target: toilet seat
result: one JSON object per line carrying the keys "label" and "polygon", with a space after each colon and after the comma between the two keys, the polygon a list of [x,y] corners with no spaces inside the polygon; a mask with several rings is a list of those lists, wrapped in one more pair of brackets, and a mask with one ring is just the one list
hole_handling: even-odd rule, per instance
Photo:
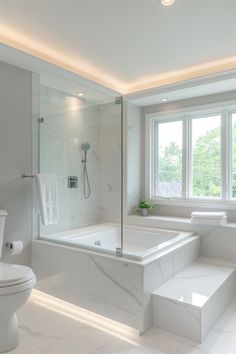
{"label": "toilet seat", "polygon": [[34,286],[36,279],[35,281],[35,276],[31,268],[24,266],[4,263],[0,263],[0,295],[13,293],[24,290],[30,287]]}
{"label": "toilet seat", "polygon": [[0,287],[0,297],[3,295],[13,295],[19,293],[28,289],[32,289],[35,285],[36,283],[36,279],[35,274],[31,279],[23,283],[16,285],[8,286],[4,287]]}

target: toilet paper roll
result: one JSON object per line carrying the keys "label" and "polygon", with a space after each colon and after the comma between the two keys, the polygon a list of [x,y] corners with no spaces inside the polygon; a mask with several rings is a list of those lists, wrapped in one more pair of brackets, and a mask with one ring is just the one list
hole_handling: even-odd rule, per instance
{"label": "toilet paper roll", "polygon": [[20,241],[17,241],[9,242],[7,245],[8,250],[11,255],[17,255],[21,253],[23,249],[23,242],[19,240]]}

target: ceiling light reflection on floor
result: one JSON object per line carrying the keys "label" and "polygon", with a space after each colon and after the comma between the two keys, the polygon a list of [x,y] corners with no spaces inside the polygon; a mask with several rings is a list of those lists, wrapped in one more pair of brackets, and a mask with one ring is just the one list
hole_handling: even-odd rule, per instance
{"label": "ceiling light reflection on floor", "polygon": [[175,3],[175,0],[161,0],[161,4],[165,6],[169,6]]}
{"label": "ceiling light reflection on floor", "polygon": [[74,305],[52,296],[34,289],[31,296],[30,302],[34,304],[42,307],[48,310],[59,314],[66,317],[97,329],[117,338],[130,344],[136,347],[140,345],[138,342],[138,331],[114,321],[91,312],[80,307]]}

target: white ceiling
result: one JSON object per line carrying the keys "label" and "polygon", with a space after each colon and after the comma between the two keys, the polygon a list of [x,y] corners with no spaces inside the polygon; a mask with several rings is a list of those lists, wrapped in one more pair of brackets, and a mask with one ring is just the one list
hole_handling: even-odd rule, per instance
{"label": "white ceiling", "polygon": [[228,58],[235,59],[236,53],[235,35],[236,31],[236,0],[177,0],[173,6],[163,7],[158,0],[12,0],[0,0],[0,34],[12,40],[47,56],[68,64],[77,69],[86,76],[94,79],[116,89],[120,92],[131,92],[148,85],[173,73],[173,75],[200,65]]}

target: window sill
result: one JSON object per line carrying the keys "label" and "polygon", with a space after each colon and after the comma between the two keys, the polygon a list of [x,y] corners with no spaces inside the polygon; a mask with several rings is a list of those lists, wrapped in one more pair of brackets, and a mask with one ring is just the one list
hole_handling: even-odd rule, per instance
{"label": "window sill", "polygon": [[[151,227],[158,228],[182,230],[183,231],[191,231],[202,230],[203,227],[207,228],[216,227],[215,225],[200,225],[192,224],[190,218],[186,218],[174,217],[163,216],[151,215],[146,217],[138,215],[128,215],[126,218],[125,223],[130,224]],[[236,223],[228,223],[224,225],[218,227],[225,228],[231,228],[235,229],[236,227]]]}
{"label": "window sill", "polygon": [[193,207],[204,208],[219,209],[236,210],[236,201],[227,201],[217,200],[199,199],[185,199],[165,198],[150,198],[151,202],[156,205],[178,206]]}

